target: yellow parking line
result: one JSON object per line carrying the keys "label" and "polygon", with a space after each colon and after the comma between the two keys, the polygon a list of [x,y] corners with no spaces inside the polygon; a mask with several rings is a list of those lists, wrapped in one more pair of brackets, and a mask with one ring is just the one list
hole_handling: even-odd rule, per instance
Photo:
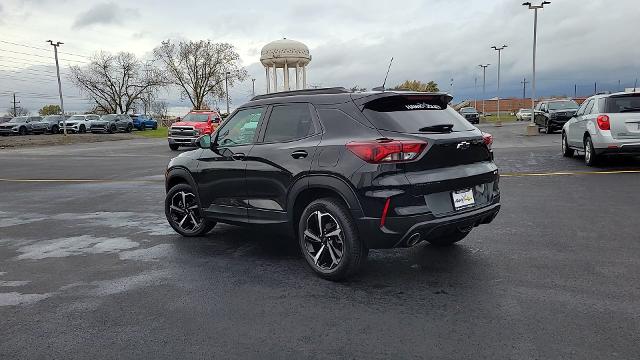
{"label": "yellow parking line", "polygon": [[640,170],[615,170],[611,171],[583,171],[561,172],[533,173],[506,173],[499,175],[502,177],[524,177],[547,176],[558,176],[581,175],[595,175],[618,174],[625,174],[640,173]]}
{"label": "yellow parking line", "polygon": [[124,183],[129,182],[164,182],[164,180],[119,180],[97,179],[0,179],[0,182],[24,182],[47,183],[115,183],[120,182]]}

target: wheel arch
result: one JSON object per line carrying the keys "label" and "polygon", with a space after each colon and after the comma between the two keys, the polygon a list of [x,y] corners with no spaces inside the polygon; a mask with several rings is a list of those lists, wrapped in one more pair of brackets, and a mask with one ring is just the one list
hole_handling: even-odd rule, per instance
{"label": "wheel arch", "polygon": [[187,169],[180,167],[168,169],[165,179],[165,191],[167,192],[174,186],[181,183],[189,184],[197,193],[198,188],[194,179],[190,172]]}

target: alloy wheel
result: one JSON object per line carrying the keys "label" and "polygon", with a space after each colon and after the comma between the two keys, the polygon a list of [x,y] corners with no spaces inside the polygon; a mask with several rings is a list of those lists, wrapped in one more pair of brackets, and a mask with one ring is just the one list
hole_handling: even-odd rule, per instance
{"label": "alloy wheel", "polygon": [[587,138],[585,141],[585,161],[588,163],[592,162],[591,161],[592,156],[591,147],[591,143],[589,139]]}
{"label": "alloy wheel", "polygon": [[314,211],[307,219],[304,233],[305,249],[311,257],[316,267],[322,270],[326,271],[335,269],[340,263],[343,257],[344,249],[343,233],[338,222],[331,214],[320,211]]}
{"label": "alloy wheel", "polygon": [[203,221],[199,211],[199,207],[195,195],[189,192],[179,191],[171,197],[171,200],[169,212],[172,219],[178,227],[184,231],[189,232],[195,231],[197,229],[202,225]]}

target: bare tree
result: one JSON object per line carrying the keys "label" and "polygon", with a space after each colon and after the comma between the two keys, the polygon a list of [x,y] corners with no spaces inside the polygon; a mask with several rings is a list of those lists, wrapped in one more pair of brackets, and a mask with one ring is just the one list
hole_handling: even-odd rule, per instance
{"label": "bare tree", "polygon": [[134,108],[135,104],[143,98],[148,92],[158,88],[166,83],[158,69],[151,68],[146,72],[142,64],[133,53],[121,52],[115,55],[105,52],[100,52],[93,56],[90,63],[84,67],[72,66],[70,78],[72,82],[96,102],[96,107],[101,109],[108,113],[125,113]]}
{"label": "bare tree", "polygon": [[15,112],[13,107],[8,108],[7,111],[8,116],[13,117],[20,116],[24,116],[29,115],[30,111],[27,109],[19,106],[15,108]]}
{"label": "bare tree", "polygon": [[168,39],[154,50],[154,55],[163,65],[168,80],[180,88],[182,97],[189,99],[195,109],[201,109],[207,105],[207,99],[216,100],[226,97],[225,80],[228,71],[228,81],[230,88],[237,82],[246,79],[247,73],[240,63],[240,58],[233,45],[226,43],[214,43],[209,40],[193,41],[173,43]]}
{"label": "bare tree", "polygon": [[160,100],[161,101],[156,101],[151,104],[151,111],[154,116],[160,118],[160,119],[164,119],[168,117],[168,104],[166,101]]}

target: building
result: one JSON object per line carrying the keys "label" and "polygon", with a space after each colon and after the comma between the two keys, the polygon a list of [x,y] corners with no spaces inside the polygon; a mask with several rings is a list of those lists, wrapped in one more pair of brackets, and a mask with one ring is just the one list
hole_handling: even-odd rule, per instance
{"label": "building", "polygon": [[[507,113],[514,113],[523,108],[531,108],[531,99],[529,98],[524,99],[520,98],[500,98],[500,111]],[[484,105],[486,113],[497,113],[497,98],[492,98],[490,99],[486,99]],[[482,100],[477,98],[477,107],[475,98],[474,99],[464,101],[471,106],[476,107],[477,111],[482,111]],[[580,104],[586,100],[586,97],[579,97],[577,98],[570,98]],[[563,97],[552,97],[555,99],[568,99]],[[552,99],[550,98],[542,98],[542,100]]]}

